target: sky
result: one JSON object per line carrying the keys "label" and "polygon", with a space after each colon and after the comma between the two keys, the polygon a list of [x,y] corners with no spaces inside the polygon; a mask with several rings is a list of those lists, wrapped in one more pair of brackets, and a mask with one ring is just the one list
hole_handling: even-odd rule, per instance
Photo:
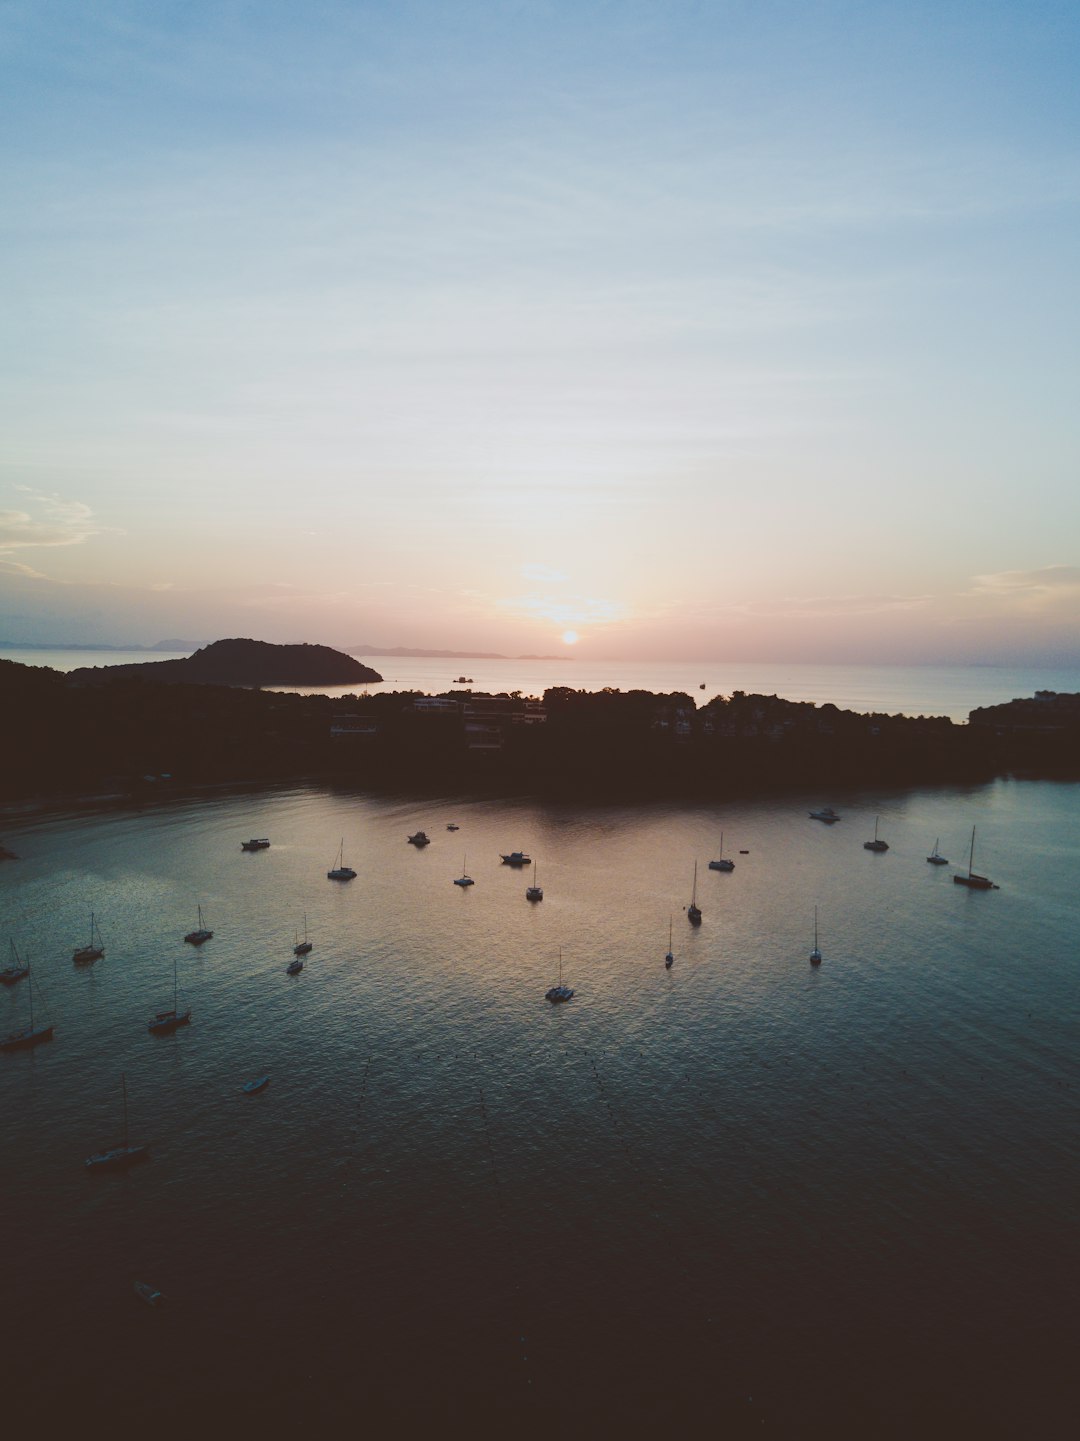
{"label": "sky", "polygon": [[486,0],[287,1],[5,0],[0,26],[0,642],[142,644],[243,634],[266,640],[633,658],[928,663],[1080,663],[1080,86],[1080,7],[1071,0]]}

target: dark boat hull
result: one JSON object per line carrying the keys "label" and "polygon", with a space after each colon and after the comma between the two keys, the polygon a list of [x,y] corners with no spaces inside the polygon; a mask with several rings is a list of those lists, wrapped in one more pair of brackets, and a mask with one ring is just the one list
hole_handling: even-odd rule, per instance
{"label": "dark boat hull", "polygon": [[182,1026],[190,1023],[190,1011],[179,1015],[165,1015],[157,1017],[148,1023],[148,1031],[157,1034],[167,1034]]}
{"label": "dark boat hull", "polygon": [[45,1041],[51,1041],[53,1037],[54,1027],[50,1025],[26,1031],[10,1036],[0,1044],[0,1051],[12,1051],[20,1049],[29,1049]]}

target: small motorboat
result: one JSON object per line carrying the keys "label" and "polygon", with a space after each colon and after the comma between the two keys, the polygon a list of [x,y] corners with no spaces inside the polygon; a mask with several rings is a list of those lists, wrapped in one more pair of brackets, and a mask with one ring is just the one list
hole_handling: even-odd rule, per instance
{"label": "small motorboat", "polygon": [[842,818],[830,807],[824,807],[818,810],[809,812],[809,817],[823,822],[829,825],[834,824]]}
{"label": "small motorboat", "polygon": [[430,839],[422,829],[414,834],[407,837],[407,843],[411,844],[419,848],[422,848],[430,843]]}
{"label": "small motorboat", "polygon": [[446,829],[451,832],[456,831],[461,828],[455,823],[447,823]]}
{"label": "small motorboat", "polygon": [[265,1075],[248,1081],[242,1084],[241,1090],[247,1094],[254,1094],[263,1090],[268,1086],[270,1079],[269,1075]]}
{"label": "small motorboat", "polygon": [[521,851],[517,851],[506,854],[501,854],[501,860],[503,864],[516,868],[520,868],[532,863],[530,857],[525,853]]}
{"label": "small motorboat", "polygon": [[134,1293],[149,1306],[156,1306],[163,1298],[163,1293],[146,1282],[135,1281],[134,1286]]}
{"label": "small motorboat", "polygon": [[269,848],[271,843],[268,838],[253,838],[241,843],[241,850],[249,852],[254,852]]}

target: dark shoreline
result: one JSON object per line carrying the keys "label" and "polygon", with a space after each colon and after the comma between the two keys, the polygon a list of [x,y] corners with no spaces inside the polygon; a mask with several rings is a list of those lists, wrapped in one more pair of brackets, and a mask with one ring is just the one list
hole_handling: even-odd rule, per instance
{"label": "dark shoreline", "polygon": [[0,663],[0,802],[109,797],[127,801],[218,786],[342,785],[377,792],[488,797],[517,795],[580,801],[708,800],[800,790],[826,797],[852,787],[979,784],[1001,776],[1070,779],[1080,778],[1080,697],[1047,694],[973,712],[967,725],[955,725],[947,718],[855,713],[835,707],[736,692],[698,707],[689,694],[549,689],[540,701],[514,694],[493,696],[451,691],[435,697],[406,692],[334,697],[202,684],[166,683],[128,674],[87,686],[60,672],[4,661]]}

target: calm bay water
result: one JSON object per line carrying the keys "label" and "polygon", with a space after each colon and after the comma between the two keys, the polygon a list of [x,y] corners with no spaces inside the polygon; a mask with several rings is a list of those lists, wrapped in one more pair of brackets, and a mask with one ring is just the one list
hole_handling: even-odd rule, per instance
{"label": "calm bay water", "polygon": [[[731,806],[574,809],[531,802],[403,801],[321,789],[209,796],[151,809],[8,814],[0,838],[21,857],[0,867],[4,929],[31,958],[56,1039],[32,1052],[1,1056],[6,1323],[20,1363],[4,1404],[102,1405],[161,1421],[230,1417],[268,1430],[366,1425],[405,1435],[467,1419],[476,1433],[632,1434],[705,1422],[719,1434],[1045,1434],[1061,1402],[1071,1353],[1080,1149],[1075,879],[1080,865],[1077,786],[1004,782],[972,789],[790,798]],[[120,1140],[120,1072],[128,1076],[132,1139],[150,1141],[153,1159],[123,1176],[86,1174],[83,1157]],[[193,1024],[165,1038],[147,1033],[149,1015],[171,1003],[174,961]],[[977,825],[977,864],[1002,890],[978,895],[951,883]],[[522,847],[537,859],[543,902],[524,900],[531,874],[500,865],[499,854]],[[107,956],[83,971],[69,957],[85,940],[94,907]],[[26,982],[0,993],[0,1032],[25,1023]],[[284,975],[305,912],[314,949],[298,979]],[[198,951],[182,943],[200,905],[215,937]],[[131,1294],[135,1278],[160,1286],[169,1299],[153,1312]],[[830,799],[845,817],[832,829],[807,820],[807,809]],[[560,954],[573,1002],[547,1005]],[[327,881],[340,838],[356,881]],[[686,924],[695,858],[703,926]],[[722,832],[735,873],[708,872]],[[817,904],[825,963],[808,967]],[[878,815],[888,854],[863,851]],[[240,1083],[266,1071],[270,1089],[248,1098]],[[269,835],[271,850],[245,855],[241,839]],[[953,868],[925,864],[936,836]],[[422,852],[405,843],[419,826],[433,838]],[[676,965],[663,969],[672,917]],[[476,886],[452,886],[466,864]]]}
{"label": "calm bay water", "polygon": [[[975,707],[997,704],[1044,689],[1080,693],[1080,671],[1077,667],[915,666],[826,665],[700,661],[682,662],[613,662],[576,659],[469,661],[428,658],[360,657],[385,679],[360,689],[360,694],[410,689],[431,695],[455,688],[456,679],[464,674],[474,691],[512,692],[541,696],[548,687],[565,686],[588,691],[644,689],[657,693],[680,691],[693,695],[698,703],[738,690],[821,704],[828,702],[861,713],[944,715],[962,723]],[[179,657],[135,652],[33,651],[0,650],[0,657],[66,671],[81,666],[109,665]],[[357,694],[357,686],[308,688],[316,693],[338,696]]]}

